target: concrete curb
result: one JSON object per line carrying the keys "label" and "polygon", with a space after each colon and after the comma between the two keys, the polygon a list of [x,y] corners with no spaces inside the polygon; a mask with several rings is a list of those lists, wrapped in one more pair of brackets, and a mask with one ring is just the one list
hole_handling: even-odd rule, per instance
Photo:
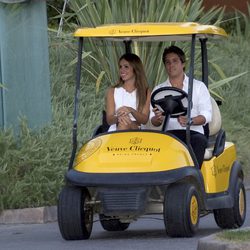
{"label": "concrete curb", "polygon": [[[250,249],[250,243],[246,242],[238,243],[239,242],[228,241],[217,237],[217,234],[212,234],[212,235],[199,239],[198,243],[197,250],[245,250]],[[250,228],[243,228],[246,229],[250,229]]]}
{"label": "concrete curb", "polygon": [[15,209],[5,210],[0,213],[0,224],[36,224],[52,222],[57,220],[57,207],[55,206],[52,206],[48,207],[29,208],[19,209]]}

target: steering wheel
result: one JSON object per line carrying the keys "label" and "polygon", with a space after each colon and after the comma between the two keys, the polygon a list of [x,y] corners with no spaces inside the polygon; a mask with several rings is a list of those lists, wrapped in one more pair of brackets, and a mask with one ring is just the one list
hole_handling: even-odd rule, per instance
{"label": "steering wheel", "polygon": [[164,114],[162,115],[168,116],[174,118],[178,117],[181,115],[186,115],[187,111],[188,103],[188,96],[186,92],[178,88],[172,87],[163,87],[154,91],[151,97],[151,103],[153,107],[158,109]]}

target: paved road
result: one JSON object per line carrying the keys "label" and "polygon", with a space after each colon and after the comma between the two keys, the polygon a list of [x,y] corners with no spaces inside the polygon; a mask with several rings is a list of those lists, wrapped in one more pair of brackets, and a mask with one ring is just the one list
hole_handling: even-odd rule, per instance
{"label": "paved road", "polygon": [[[176,250],[184,249],[187,250],[194,250],[196,249],[199,238],[206,236],[219,231],[220,230],[215,223],[212,214],[211,214],[201,219],[198,232],[194,238],[183,238],[179,239],[166,237],[163,219],[159,216],[146,217],[142,218],[136,222],[132,223],[127,231],[121,232],[107,232],[102,229],[98,221],[94,223],[93,231],[90,239],[86,241],[64,241],[61,237],[58,227],[56,223],[25,225],[0,225],[0,249],[3,250],[71,250],[108,250],[112,249],[127,250],[138,250],[142,249],[159,250],[163,249]],[[244,227],[250,227],[250,209],[248,211]],[[250,208],[250,190],[247,193],[247,202],[248,208]]]}

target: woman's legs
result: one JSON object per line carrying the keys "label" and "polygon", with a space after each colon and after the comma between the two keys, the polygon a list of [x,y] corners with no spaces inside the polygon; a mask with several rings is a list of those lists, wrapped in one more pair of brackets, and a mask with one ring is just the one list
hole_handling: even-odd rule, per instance
{"label": "woman's legs", "polygon": [[136,122],[132,122],[129,124],[125,124],[127,125],[120,123],[117,124],[117,130],[135,130],[139,129],[139,127],[137,123]]}

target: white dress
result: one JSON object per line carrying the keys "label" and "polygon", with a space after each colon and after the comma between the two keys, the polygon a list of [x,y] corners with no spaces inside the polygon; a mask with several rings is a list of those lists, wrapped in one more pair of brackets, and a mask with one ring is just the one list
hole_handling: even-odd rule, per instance
{"label": "white dress", "polygon": [[[120,107],[125,106],[130,107],[134,109],[137,109],[137,102],[136,93],[136,89],[132,92],[131,93],[126,91],[123,87],[119,87],[114,89],[114,93],[115,111],[117,111]],[[112,124],[109,128],[108,132],[109,131],[114,131],[118,128],[116,128],[116,124]],[[133,121],[137,120],[134,118],[132,114],[129,114],[132,121]]]}

